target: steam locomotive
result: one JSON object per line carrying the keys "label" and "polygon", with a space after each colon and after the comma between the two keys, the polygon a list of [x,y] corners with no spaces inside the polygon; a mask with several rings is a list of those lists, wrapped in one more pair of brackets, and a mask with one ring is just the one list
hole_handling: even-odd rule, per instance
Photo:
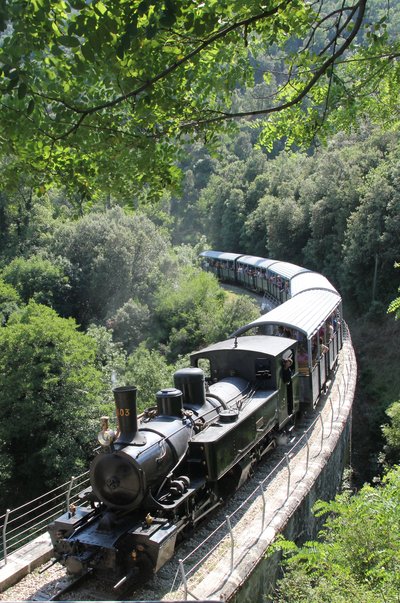
{"label": "steam locomotive", "polygon": [[250,475],[254,467],[275,444],[278,434],[292,423],[305,399],[301,385],[302,374],[298,356],[299,338],[253,333],[249,324],[250,334],[241,333],[191,354],[189,367],[174,373],[174,387],[160,390],[155,397],[156,404],[137,417],[136,407],[136,388],[130,386],[113,389],[119,428],[115,434],[109,426],[108,417],[103,417],[99,438],[102,448],[90,465],[90,488],[82,494],[81,504],[56,519],[49,527],[56,560],[62,563],[70,574],[79,575],[95,570],[113,576],[114,588],[133,581],[143,581],[156,572],[172,557],[178,540],[235,492]]}

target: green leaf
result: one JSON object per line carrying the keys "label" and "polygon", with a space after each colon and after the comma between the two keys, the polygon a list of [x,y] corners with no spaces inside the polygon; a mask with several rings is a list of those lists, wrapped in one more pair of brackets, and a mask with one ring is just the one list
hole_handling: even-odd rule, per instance
{"label": "green leaf", "polygon": [[104,15],[107,11],[107,9],[105,5],[100,1],[95,4],[95,9],[102,15]]}
{"label": "green leaf", "polygon": [[26,95],[27,91],[27,87],[26,83],[23,82],[19,85],[18,90],[18,97],[19,99],[23,99]]}
{"label": "green leaf", "polygon": [[34,99],[31,99],[28,104],[28,106],[26,112],[26,113],[28,116],[32,114],[33,111],[35,106],[35,102]]}
{"label": "green leaf", "polygon": [[80,42],[78,38],[74,36],[60,36],[58,39],[58,43],[64,46],[72,48],[80,46]]}
{"label": "green leaf", "polygon": [[81,51],[83,56],[86,60],[90,62],[94,62],[95,60],[95,55],[91,46],[88,42],[82,46],[81,47]]}

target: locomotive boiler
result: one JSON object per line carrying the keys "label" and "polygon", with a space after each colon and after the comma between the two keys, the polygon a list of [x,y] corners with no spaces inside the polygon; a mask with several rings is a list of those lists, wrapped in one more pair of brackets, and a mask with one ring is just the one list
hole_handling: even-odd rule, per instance
{"label": "locomotive boiler", "polygon": [[103,416],[99,438],[102,448],[90,465],[90,488],[81,495],[82,503],[58,518],[49,527],[55,558],[64,565],[69,573],[77,575],[94,570],[113,576],[114,586],[118,587],[127,581],[143,580],[159,569],[173,554],[178,540],[238,489],[251,472],[254,466],[275,443],[275,436],[292,421],[299,409],[298,372],[295,339],[254,334],[217,343],[191,355],[191,366],[174,373],[174,387],[163,389],[156,394],[156,404],[137,417],[135,387],[121,387],[114,390],[118,429],[116,434],[110,429],[108,419]]}

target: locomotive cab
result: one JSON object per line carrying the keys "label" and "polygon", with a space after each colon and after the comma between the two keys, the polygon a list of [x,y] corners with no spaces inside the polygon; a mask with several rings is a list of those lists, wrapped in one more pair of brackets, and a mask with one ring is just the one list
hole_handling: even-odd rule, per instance
{"label": "locomotive cab", "polygon": [[[203,475],[208,482],[214,483],[215,490],[223,497],[238,488],[247,477],[255,458],[261,456],[273,445],[276,433],[291,420],[299,408],[298,377],[295,361],[296,341],[291,339],[261,336],[253,336],[230,339],[213,345],[191,355],[192,366],[208,367],[208,383],[207,398],[219,400],[225,405],[225,410],[221,411],[218,418],[206,430],[195,435],[189,443],[189,456],[192,475]],[[291,369],[284,373],[289,360]]]}
{"label": "locomotive cab", "polygon": [[197,367],[201,367],[205,373],[208,384],[211,388],[214,383],[234,377],[240,378],[249,383],[253,388],[265,390],[280,390],[284,376],[282,370],[285,364],[290,359],[290,379],[294,390],[293,397],[293,411],[297,411],[299,403],[296,382],[298,372],[296,362],[296,355],[297,341],[293,339],[261,335],[253,336],[235,337],[208,347],[198,352],[191,354],[191,365]]}

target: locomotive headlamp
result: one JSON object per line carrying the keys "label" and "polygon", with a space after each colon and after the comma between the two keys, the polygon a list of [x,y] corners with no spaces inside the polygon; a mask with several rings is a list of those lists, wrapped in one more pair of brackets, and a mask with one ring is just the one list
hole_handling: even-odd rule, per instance
{"label": "locomotive headlamp", "polygon": [[101,419],[101,430],[98,435],[98,440],[101,445],[105,447],[111,445],[116,438],[116,434],[113,430],[109,428],[109,417],[103,416]]}

